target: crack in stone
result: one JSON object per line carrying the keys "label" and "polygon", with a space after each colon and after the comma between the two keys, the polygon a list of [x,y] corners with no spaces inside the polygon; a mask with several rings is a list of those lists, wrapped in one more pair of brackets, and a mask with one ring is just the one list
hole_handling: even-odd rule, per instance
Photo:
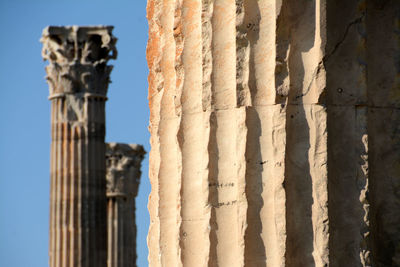
{"label": "crack in stone", "polygon": [[336,44],[331,52],[323,57],[322,62],[325,64],[334,53],[338,50],[341,45],[346,39],[351,27],[354,25],[361,23],[365,16],[365,12],[363,12],[362,15],[351,22],[347,25],[345,32],[340,41]]}
{"label": "crack in stone", "polygon": [[345,41],[351,27],[354,25],[361,23],[365,16],[365,12],[363,12],[361,16],[352,21],[348,24],[342,37],[339,42],[335,45],[332,51],[323,57],[323,58],[318,64],[314,71],[310,82],[307,88],[306,92],[302,93],[302,94],[295,97],[297,99],[302,97],[308,94],[315,79],[321,68],[325,66],[325,65],[331,56],[336,53],[336,52],[344,41]]}

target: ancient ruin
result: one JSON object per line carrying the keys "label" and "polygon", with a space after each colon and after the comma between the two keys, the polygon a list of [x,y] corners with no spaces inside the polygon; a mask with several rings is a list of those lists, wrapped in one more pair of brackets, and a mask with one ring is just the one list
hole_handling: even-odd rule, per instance
{"label": "ancient ruin", "polygon": [[73,266],[78,267],[91,266],[106,267],[107,248],[106,202],[105,157],[105,105],[109,76],[113,66],[107,65],[107,61],[116,57],[115,43],[116,39],[111,35],[112,27],[56,27],[52,26],[45,29],[41,41],[43,45],[43,58],[49,61],[46,71],[50,92],[49,98],[52,102],[51,117],[52,142],[51,147],[50,246],[49,250],[51,267]]}
{"label": "ancient ruin", "polygon": [[149,90],[151,146],[149,174],[152,187],[149,203],[151,222],[148,236],[149,266],[250,266],[264,267],[293,266],[400,266],[400,66],[400,1],[350,0],[331,1],[315,0],[148,0],[147,13],[150,28],[147,54],[149,69]]}
{"label": "ancient ruin", "polygon": [[56,27],[52,26],[45,29],[41,40],[43,44],[43,58],[50,63],[46,68],[50,92],[49,98],[52,102],[51,117],[52,136],[51,153],[50,246],[50,267],[78,267],[132,267],[136,266],[136,250],[135,199],[141,174],[140,168],[145,152],[142,146],[111,143],[106,145],[104,141],[105,135],[105,104],[110,73],[112,68],[106,61],[116,58],[116,38],[111,35],[112,27],[101,26],[87,27]]}
{"label": "ancient ruin", "polygon": [[142,146],[133,144],[109,143],[106,146],[106,158],[107,172],[106,176],[107,184],[107,228],[108,238],[107,251],[108,249],[107,264],[108,267],[136,267],[136,238],[135,207],[135,198],[137,195],[141,173],[140,168],[145,152]]}

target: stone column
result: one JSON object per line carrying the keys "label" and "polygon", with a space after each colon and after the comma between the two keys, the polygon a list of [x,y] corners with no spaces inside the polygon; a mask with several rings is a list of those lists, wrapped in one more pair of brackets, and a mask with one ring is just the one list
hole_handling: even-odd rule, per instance
{"label": "stone column", "polygon": [[148,0],[147,13],[149,24],[148,60],[151,146],[149,174],[152,187],[149,204],[151,222],[148,237],[150,266],[317,266],[397,266],[400,260],[400,185],[400,112],[399,23],[400,1],[346,0],[333,1],[319,0]]}
{"label": "stone column", "polygon": [[141,173],[140,168],[145,152],[142,146],[133,144],[132,145],[117,143],[108,143],[106,146],[106,155],[107,173],[106,177],[107,183],[107,230],[108,234],[107,257],[107,267],[132,267],[136,266],[136,233],[135,210],[135,198],[137,195]]}
{"label": "stone column", "polygon": [[105,103],[110,74],[112,66],[107,65],[107,61],[116,57],[115,44],[116,40],[111,33],[113,27],[98,26],[90,27],[57,27],[51,26],[44,29],[41,41],[43,45],[43,58],[49,61],[46,71],[50,90],[51,110],[51,130],[52,134],[51,155],[51,186],[50,209],[50,243],[49,250],[51,267],[91,267],[96,266],[105,267],[107,254],[106,198],[105,167]]}

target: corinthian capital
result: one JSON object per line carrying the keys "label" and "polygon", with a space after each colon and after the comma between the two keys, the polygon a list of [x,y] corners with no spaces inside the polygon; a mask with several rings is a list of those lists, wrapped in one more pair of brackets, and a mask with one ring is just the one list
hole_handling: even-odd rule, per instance
{"label": "corinthian capital", "polygon": [[44,29],[41,40],[43,44],[42,56],[44,60],[48,60],[50,64],[46,67],[47,77],[50,89],[50,98],[61,96],[68,94],[87,94],[102,97],[106,97],[109,80],[109,76],[112,69],[112,65],[107,65],[108,59],[115,59],[117,55],[115,44],[117,40],[112,34],[113,26],[90,26],[86,27],[70,26],[62,27],[54,26],[50,26]]}
{"label": "corinthian capital", "polygon": [[141,167],[141,163],[145,155],[145,151],[141,145],[132,144],[110,143],[106,143],[106,158],[107,172],[106,176],[107,182],[107,197],[135,197],[137,194],[137,190],[139,185],[141,173],[140,169]]}

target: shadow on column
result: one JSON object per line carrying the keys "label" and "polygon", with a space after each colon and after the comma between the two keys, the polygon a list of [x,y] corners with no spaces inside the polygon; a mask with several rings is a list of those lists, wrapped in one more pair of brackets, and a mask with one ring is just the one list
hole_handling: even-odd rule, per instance
{"label": "shadow on column", "polygon": [[303,59],[305,53],[309,52],[314,47],[315,37],[315,22],[317,9],[316,11],[316,1],[296,0],[283,1],[288,7],[283,10],[289,12],[290,34],[290,43],[289,66],[290,88],[287,108],[286,127],[285,183],[286,199],[286,230],[287,234],[286,245],[286,266],[291,267],[311,267],[315,266],[313,254],[314,250],[314,235],[312,219],[313,192],[312,185],[312,177],[310,171],[309,151],[311,146],[310,141],[310,122],[307,118],[306,111],[310,112],[309,117],[313,115],[311,105],[304,106],[302,97],[308,92],[304,92],[304,86],[305,72]]}
{"label": "shadow on column", "polygon": [[209,163],[208,167],[209,171],[209,197],[208,202],[211,206],[210,231],[210,248],[208,266],[218,266],[217,251],[218,240],[217,237],[218,225],[216,219],[216,209],[218,205],[218,190],[216,186],[210,186],[210,185],[218,183],[218,163],[219,153],[217,143],[217,138],[216,134],[218,126],[215,112],[211,112],[210,119],[210,132],[208,148],[209,159]]}

